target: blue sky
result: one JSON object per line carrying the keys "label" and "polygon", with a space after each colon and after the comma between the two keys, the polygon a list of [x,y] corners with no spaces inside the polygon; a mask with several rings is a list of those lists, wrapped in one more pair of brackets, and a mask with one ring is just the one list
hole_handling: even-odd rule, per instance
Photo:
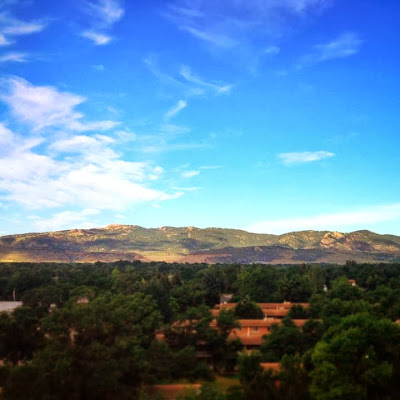
{"label": "blue sky", "polygon": [[106,226],[111,223],[134,224],[149,227],[169,226],[228,227],[268,233],[279,233],[305,229],[349,231],[363,229],[400,235],[399,128],[399,102],[400,32],[397,18],[400,8],[397,1],[333,0],[169,0],[158,1],[80,0],[62,2],[51,0],[5,0],[0,7],[0,234]]}

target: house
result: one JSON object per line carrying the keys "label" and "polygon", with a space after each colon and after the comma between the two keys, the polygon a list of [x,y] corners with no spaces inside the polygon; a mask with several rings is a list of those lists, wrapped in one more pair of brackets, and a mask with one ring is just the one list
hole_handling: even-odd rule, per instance
{"label": "house", "polygon": [[[239,319],[240,328],[233,329],[229,336],[230,339],[239,339],[246,350],[251,350],[259,348],[261,346],[264,336],[270,333],[273,325],[281,325],[283,319],[289,312],[292,306],[296,305],[300,305],[304,308],[309,308],[309,303],[294,303],[286,301],[282,303],[256,303],[262,310],[264,315],[264,319]],[[225,309],[232,310],[236,307],[237,303],[226,303],[222,304],[217,304],[211,311],[212,317],[217,318],[221,309]],[[307,319],[293,319],[293,322],[296,327],[301,327],[306,323]],[[216,325],[214,321],[213,325]]]}
{"label": "house", "polygon": [[[271,333],[273,325],[282,325],[282,319],[274,319],[270,319],[258,320],[248,320],[242,319],[238,320],[240,327],[233,329],[228,338],[232,340],[239,339],[246,350],[253,350],[259,348],[261,345],[265,336]],[[302,327],[308,321],[305,319],[293,319],[292,321],[296,327]]]}
{"label": "house", "polygon": [[263,362],[265,363],[261,363],[260,365],[263,369],[265,371],[271,370],[272,371],[275,373],[276,373],[280,372],[281,368],[281,367],[279,362]]}
{"label": "house", "polygon": [[[285,317],[288,313],[292,306],[296,305],[300,305],[304,308],[308,308],[310,303],[294,303],[286,301],[282,303],[256,303],[262,310],[264,315],[264,319],[281,319]],[[237,303],[226,303],[220,304],[215,305],[214,309],[211,310],[211,314],[216,318],[218,316],[221,309],[234,309],[237,305]]]}
{"label": "house", "polygon": [[221,294],[220,297],[220,304],[225,304],[227,303],[232,299],[233,295],[234,294]]}
{"label": "house", "polygon": [[[229,335],[230,340],[239,339],[244,348],[249,351],[259,348],[261,345],[265,336],[271,333],[274,325],[281,325],[283,319],[288,313],[293,305],[300,305],[306,309],[309,305],[308,303],[297,303],[286,302],[282,303],[257,303],[259,307],[263,310],[264,315],[264,319],[238,319],[239,327],[232,329]],[[173,323],[171,330],[177,333],[182,333],[188,330],[192,333],[195,333],[195,321],[187,320]],[[234,309],[238,303],[224,303],[215,305],[214,309],[210,310],[214,320],[210,322],[210,327],[217,329],[217,318],[221,309]],[[204,358],[205,361],[210,358],[210,354],[208,350],[208,344],[199,342],[196,346],[197,353],[199,358]],[[292,319],[295,326],[300,328],[308,321],[305,319]],[[155,337],[159,340],[165,340],[165,335],[161,332],[157,332]]]}
{"label": "house", "polygon": [[352,287],[353,286],[357,286],[356,281],[355,279],[350,279],[348,280]]}
{"label": "house", "polygon": [[89,304],[90,301],[88,296],[79,296],[76,301],[77,304]]}
{"label": "house", "polygon": [[24,302],[20,301],[0,301],[0,312],[12,312],[17,308],[22,306]]}

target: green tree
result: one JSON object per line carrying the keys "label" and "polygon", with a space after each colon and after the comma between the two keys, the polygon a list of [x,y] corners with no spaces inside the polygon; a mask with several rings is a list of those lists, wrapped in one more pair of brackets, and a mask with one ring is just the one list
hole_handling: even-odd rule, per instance
{"label": "green tree", "polygon": [[259,302],[271,302],[275,301],[279,298],[278,289],[279,273],[277,269],[270,266],[260,266],[256,267],[248,267],[238,274],[238,276],[236,284],[239,291],[239,295],[243,298],[247,296],[254,301]]}
{"label": "green tree", "polygon": [[273,326],[270,334],[266,336],[261,346],[261,351],[265,360],[268,361],[280,361],[285,354],[292,355],[304,352],[304,337],[301,331],[292,324],[288,323],[289,324],[279,326],[277,325]]}
{"label": "green tree", "polygon": [[36,351],[43,345],[44,339],[42,331],[40,329],[40,320],[38,319],[36,311],[28,307],[23,307],[15,310],[12,314],[0,313],[0,359],[5,359],[10,361],[15,364],[31,359]]}
{"label": "green tree", "polygon": [[313,399],[320,400],[349,399],[362,400],[366,399],[370,400],[389,399],[391,395],[391,384],[395,361],[399,359],[400,327],[386,319],[377,319],[366,312],[346,317],[337,325],[328,330],[321,341],[317,344],[312,355],[312,361],[315,367],[311,373],[312,383],[310,388]]}
{"label": "green tree", "polygon": [[250,300],[249,296],[245,296],[242,300],[241,299],[237,305],[236,305],[234,313],[237,318],[246,319],[260,319],[264,318],[264,314],[261,308],[254,302],[250,301]]}

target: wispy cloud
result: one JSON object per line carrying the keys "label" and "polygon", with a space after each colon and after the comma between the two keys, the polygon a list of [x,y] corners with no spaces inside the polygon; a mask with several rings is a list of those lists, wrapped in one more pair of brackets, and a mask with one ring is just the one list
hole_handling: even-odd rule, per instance
{"label": "wispy cloud", "polygon": [[16,62],[23,63],[28,61],[28,55],[27,53],[15,52],[11,52],[0,56],[0,65],[1,63],[12,62]]}
{"label": "wispy cloud", "polygon": [[334,39],[326,43],[316,45],[310,53],[301,58],[298,64],[298,69],[307,66],[330,60],[345,58],[358,53],[363,42],[357,34],[353,32],[344,32]]}
{"label": "wispy cloud", "polygon": [[220,84],[212,82],[210,82],[193,74],[188,66],[182,66],[180,71],[180,75],[187,81],[197,85],[212,89],[218,94],[229,93],[231,89],[232,85]]}
{"label": "wispy cloud", "polygon": [[165,17],[172,21],[181,30],[200,40],[220,48],[234,48],[260,35],[270,35],[275,37],[287,28],[287,22],[294,17],[302,18],[309,13],[328,4],[328,0],[284,0],[276,1],[254,0],[229,0],[215,1],[201,0],[197,1],[181,0],[175,0],[168,5],[164,13]]}
{"label": "wispy cloud", "polygon": [[335,154],[331,152],[324,151],[320,150],[322,151],[308,152],[309,151],[304,152],[300,152],[282,153],[278,154],[278,158],[286,165],[306,163],[313,162],[321,160],[335,156]]}
{"label": "wispy cloud", "polygon": [[80,35],[92,41],[96,45],[104,45],[110,43],[113,37],[107,33],[112,27],[112,26],[122,18],[125,12],[124,8],[122,6],[120,1],[116,0],[86,0],[84,3],[84,9],[88,14],[92,16],[92,25],[91,29],[85,31]]}
{"label": "wispy cloud", "polygon": [[109,27],[118,21],[122,18],[125,12],[119,0],[88,0],[84,2],[86,7],[86,11],[96,19],[97,23],[105,27]]}
{"label": "wispy cloud", "polygon": [[112,37],[108,35],[101,33],[93,31],[86,31],[81,34],[81,36],[91,40],[93,41],[95,45],[105,45],[109,43],[112,39]]}
{"label": "wispy cloud", "polygon": [[400,203],[394,203],[394,204],[363,207],[350,211],[328,214],[323,214],[306,217],[301,217],[289,219],[271,220],[256,222],[246,229],[252,232],[281,234],[292,231],[305,230],[332,230],[339,231],[351,227],[351,230],[362,229],[367,229],[369,224],[377,223],[396,220],[400,218]]}
{"label": "wispy cloud", "polygon": [[202,166],[198,169],[208,170],[212,170],[219,169],[222,167],[219,165],[208,165],[204,166]]}
{"label": "wispy cloud", "polygon": [[17,37],[20,36],[29,35],[40,32],[45,29],[48,24],[46,21],[29,21],[29,22],[18,19],[14,17],[10,14],[6,12],[0,12],[0,46],[4,46],[12,44]]}
{"label": "wispy cloud", "polygon": [[[145,153],[161,153],[177,151],[184,151],[198,149],[203,149],[211,146],[205,142],[185,142],[171,143],[167,140],[163,139],[160,141],[159,139],[157,143],[147,144],[140,149]],[[153,142],[158,138],[154,137]]]}
{"label": "wispy cloud", "polygon": [[167,112],[164,117],[167,119],[170,119],[182,110],[187,107],[187,102],[183,100],[179,100],[177,104],[167,111]]}
{"label": "wispy cloud", "polygon": [[102,71],[101,72],[105,71],[105,68],[103,64],[95,64],[97,65],[92,65],[92,68],[98,71]]}
{"label": "wispy cloud", "polygon": [[199,187],[174,187],[175,190],[178,190],[186,192],[190,192],[197,191],[203,188]]}
{"label": "wispy cloud", "polygon": [[276,46],[271,46],[267,47],[264,51],[264,54],[275,55],[280,53],[280,47]]}
{"label": "wispy cloud", "polygon": [[108,120],[87,122],[83,121],[83,114],[75,110],[75,107],[86,101],[85,97],[66,92],[62,92],[51,86],[35,86],[21,78],[15,77],[1,81],[2,93],[0,99],[8,104],[13,114],[19,119],[27,123],[31,124],[34,130],[40,130],[47,127],[62,127],[74,131],[108,130],[118,125],[118,122]]}
{"label": "wispy cloud", "polygon": [[223,47],[228,48],[234,47],[238,45],[238,41],[230,37],[226,34],[215,32],[202,30],[202,29],[186,25],[181,25],[180,29],[189,33],[193,36],[199,39],[203,40],[219,47]]}
{"label": "wispy cloud", "polygon": [[182,172],[182,177],[185,178],[191,178],[200,174],[200,171],[198,170],[188,170],[190,171],[186,171]]}
{"label": "wispy cloud", "polygon": [[225,82],[217,81],[203,78],[193,73],[189,66],[182,66],[177,73],[166,73],[161,70],[158,64],[157,60],[154,56],[150,56],[143,60],[144,62],[155,77],[157,77],[162,84],[168,86],[173,87],[175,91],[180,91],[185,97],[198,96],[210,94],[217,95],[230,93],[233,85]]}

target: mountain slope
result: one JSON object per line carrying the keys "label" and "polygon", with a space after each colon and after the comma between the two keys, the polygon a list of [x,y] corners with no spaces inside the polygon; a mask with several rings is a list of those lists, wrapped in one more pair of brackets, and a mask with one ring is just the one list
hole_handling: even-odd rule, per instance
{"label": "mountain slope", "polygon": [[91,229],[80,229],[43,233],[33,233],[0,237],[0,261],[58,261],[72,262],[113,261],[121,259],[149,261],[211,262],[240,262],[244,263],[255,262],[283,263],[322,262],[342,263],[349,259],[364,262],[400,260],[400,237],[392,235],[381,235],[368,231],[358,231],[345,234],[337,232],[321,231],[306,231],[286,233],[282,235],[258,234],[233,229],[184,227],[180,228],[168,227],[149,229],[133,225],[114,225],[103,228]]}

